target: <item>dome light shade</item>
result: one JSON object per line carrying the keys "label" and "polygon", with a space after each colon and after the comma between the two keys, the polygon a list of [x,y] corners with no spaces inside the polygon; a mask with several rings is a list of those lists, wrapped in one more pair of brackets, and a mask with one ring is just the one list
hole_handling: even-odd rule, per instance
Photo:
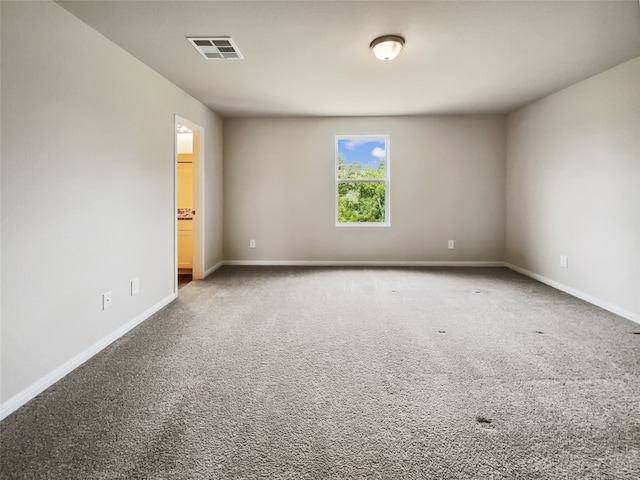
{"label": "dome light shade", "polygon": [[395,58],[400,52],[405,42],[403,37],[396,35],[385,35],[375,39],[371,42],[370,47],[374,55],[379,59],[385,61],[389,61]]}

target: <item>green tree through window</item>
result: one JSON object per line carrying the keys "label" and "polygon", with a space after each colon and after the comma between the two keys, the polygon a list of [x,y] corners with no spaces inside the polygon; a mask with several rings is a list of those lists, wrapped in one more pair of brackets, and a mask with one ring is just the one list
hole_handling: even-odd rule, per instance
{"label": "green tree through window", "polygon": [[337,225],[357,224],[389,225],[388,202],[389,173],[388,164],[388,136],[378,135],[374,136],[337,136],[336,139]]}

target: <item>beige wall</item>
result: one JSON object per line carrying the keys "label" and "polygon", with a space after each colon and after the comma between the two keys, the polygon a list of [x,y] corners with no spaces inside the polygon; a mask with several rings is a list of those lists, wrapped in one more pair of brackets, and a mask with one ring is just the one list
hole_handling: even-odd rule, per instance
{"label": "beige wall", "polygon": [[[573,293],[640,320],[640,59],[639,57],[518,110],[508,116],[507,181],[507,259],[510,263],[569,289]],[[568,256],[568,268],[560,268],[560,255]]]}
{"label": "beige wall", "polygon": [[[504,118],[496,116],[462,117],[267,118],[226,120],[224,126],[224,233],[225,259],[240,261],[502,261],[504,256],[505,185]],[[390,134],[391,227],[335,227],[335,139],[336,134]],[[456,249],[447,249],[447,239],[455,239]],[[249,249],[249,239],[257,239],[257,248]]]}
{"label": "beige wall", "polygon": [[219,267],[224,258],[223,253],[223,122],[221,118],[198,103],[197,105],[201,111],[201,115],[193,114],[191,119],[188,114],[182,115],[205,128],[205,136],[204,155],[205,163],[202,169],[202,174],[200,194],[202,203],[205,207],[204,211],[196,212],[197,215],[203,215],[202,222],[202,235],[204,262],[204,275],[208,274]]}
{"label": "beige wall", "polygon": [[[1,398],[4,408],[19,403],[97,344],[119,333],[135,320],[143,318],[174,295],[174,225],[174,113],[205,127],[205,235],[205,270],[222,261],[222,121],[207,108],[52,2],[1,2],[2,186],[2,238]],[[101,294],[113,291],[113,307],[102,312]],[[129,281],[140,277],[140,294],[130,297]]]}

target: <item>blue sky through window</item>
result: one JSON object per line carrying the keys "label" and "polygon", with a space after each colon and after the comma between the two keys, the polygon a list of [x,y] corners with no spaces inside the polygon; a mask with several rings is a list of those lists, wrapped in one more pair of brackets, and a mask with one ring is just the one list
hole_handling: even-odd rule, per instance
{"label": "blue sky through window", "polygon": [[386,158],[386,139],[383,137],[359,137],[355,136],[346,138],[338,138],[337,143],[338,155],[343,157],[348,165],[357,162],[363,166],[370,166],[374,168],[378,167],[380,160]]}

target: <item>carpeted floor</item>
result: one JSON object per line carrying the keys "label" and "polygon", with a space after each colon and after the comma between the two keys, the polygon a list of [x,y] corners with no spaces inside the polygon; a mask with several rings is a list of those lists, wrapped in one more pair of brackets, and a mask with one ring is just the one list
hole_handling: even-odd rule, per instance
{"label": "carpeted floor", "polygon": [[503,268],[402,268],[223,267],[207,279],[181,287],[180,298],[0,423],[1,443],[1,479],[640,479],[640,326]]}

